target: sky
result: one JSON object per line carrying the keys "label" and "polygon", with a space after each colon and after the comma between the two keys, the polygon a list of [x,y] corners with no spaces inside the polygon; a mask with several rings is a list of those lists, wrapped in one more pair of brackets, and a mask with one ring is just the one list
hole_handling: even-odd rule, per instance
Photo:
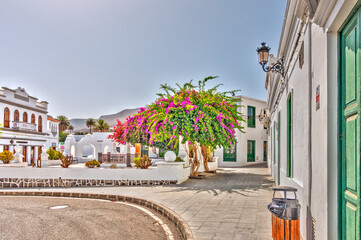
{"label": "sky", "polygon": [[220,90],[230,90],[241,89],[241,95],[266,100],[266,92],[264,85],[266,75],[262,70],[257,58],[256,48],[264,41],[272,48],[270,52],[276,55],[283,22],[286,0],[141,0],[1,0],[0,6],[0,86],[11,88],[23,87],[30,95],[49,102],[49,114],[53,116],[64,115],[70,118],[97,118],[101,115],[116,113],[124,109],[144,106],[154,101],[160,91],[160,84],[168,84],[174,87],[176,82],[182,84],[192,79],[197,81],[208,76],[220,76],[208,85],[223,84]]}

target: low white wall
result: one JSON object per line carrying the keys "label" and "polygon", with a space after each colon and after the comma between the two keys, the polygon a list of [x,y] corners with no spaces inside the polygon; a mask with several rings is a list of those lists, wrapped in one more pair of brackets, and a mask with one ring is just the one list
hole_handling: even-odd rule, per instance
{"label": "low white wall", "polygon": [[39,168],[32,168],[28,167],[24,168],[0,168],[0,178],[51,178],[55,179],[59,178],[66,179],[83,179],[116,180],[161,180],[176,181],[180,183],[188,179],[190,172],[190,167],[184,167],[184,163],[158,163],[158,167],[151,167],[148,169],[140,169],[132,168],[120,169],[98,168],[83,168],[75,167],[63,168],[59,167]]}

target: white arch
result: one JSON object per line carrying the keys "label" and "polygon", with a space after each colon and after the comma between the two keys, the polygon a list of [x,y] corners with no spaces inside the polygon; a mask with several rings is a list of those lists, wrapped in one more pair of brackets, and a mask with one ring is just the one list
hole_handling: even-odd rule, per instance
{"label": "white arch", "polygon": [[103,154],[104,154],[108,153],[109,147],[110,146],[105,146],[104,149]]}
{"label": "white arch", "polygon": [[71,151],[70,152],[71,156],[75,157],[75,146],[73,145],[71,145]]}
{"label": "white arch", "polygon": [[87,158],[92,159],[96,158],[96,149],[94,145],[90,144],[86,144],[82,146],[82,158]]}

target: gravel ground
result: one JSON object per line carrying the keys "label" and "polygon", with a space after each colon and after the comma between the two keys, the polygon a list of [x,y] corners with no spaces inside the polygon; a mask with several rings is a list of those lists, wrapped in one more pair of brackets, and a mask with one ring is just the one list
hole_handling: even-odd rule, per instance
{"label": "gravel ground", "polygon": [[[26,239],[82,239],[86,240],[97,239],[122,239],[163,240],[167,239],[164,229],[149,215],[141,210],[131,206],[110,202],[94,200],[82,199],[50,198],[36,197],[0,197],[0,214],[1,230],[0,239],[15,239],[19,240]],[[172,230],[175,240],[180,239],[180,235],[176,228],[166,219],[153,211],[151,212],[161,219]],[[66,206],[66,208],[52,210],[50,208],[56,206]]]}

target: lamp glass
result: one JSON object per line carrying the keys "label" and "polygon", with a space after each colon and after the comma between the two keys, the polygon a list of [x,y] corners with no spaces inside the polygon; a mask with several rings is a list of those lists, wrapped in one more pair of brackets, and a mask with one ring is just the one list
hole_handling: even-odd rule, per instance
{"label": "lamp glass", "polygon": [[263,65],[267,64],[268,60],[269,52],[266,50],[261,50],[258,52],[259,58],[259,63]]}

